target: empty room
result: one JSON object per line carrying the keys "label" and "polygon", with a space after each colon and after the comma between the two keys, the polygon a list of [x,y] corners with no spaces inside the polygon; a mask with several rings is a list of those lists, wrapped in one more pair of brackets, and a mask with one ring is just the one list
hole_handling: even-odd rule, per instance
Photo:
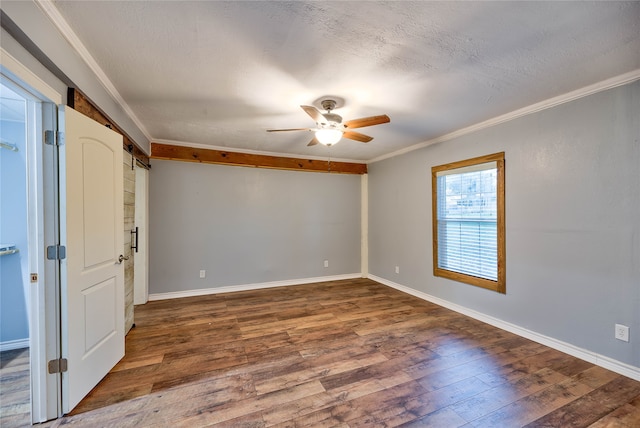
{"label": "empty room", "polygon": [[231,427],[639,427],[640,416],[640,2],[284,1],[199,1],[3,0],[0,4],[0,426]]}

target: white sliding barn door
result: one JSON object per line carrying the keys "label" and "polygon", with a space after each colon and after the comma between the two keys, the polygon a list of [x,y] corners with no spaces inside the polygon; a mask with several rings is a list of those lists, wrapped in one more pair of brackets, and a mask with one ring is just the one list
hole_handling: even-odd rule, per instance
{"label": "white sliding barn door", "polygon": [[66,256],[61,263],[61,291],[62,357],[67,359],[67,371],[62,373],[62,402],[64,414],[70,412],[124,355],[124,268],[119,257],[123,252],[123,195],[122,136],[70,108],[62,107],[61,112],[61,129],[65,131],[64,143],[60,148],[61,243],[66,246]]}

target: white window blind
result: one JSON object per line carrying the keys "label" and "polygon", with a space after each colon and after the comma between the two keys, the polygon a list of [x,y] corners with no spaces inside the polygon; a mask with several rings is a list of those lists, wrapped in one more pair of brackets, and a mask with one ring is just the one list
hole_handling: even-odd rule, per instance
{"label": "white window blind", "polygon": [[498,241],[497,218],[497,162],[489,162],[481,164],[443,171],[437,173],[437,222],[438,244],[438,267],[444,269],[495,281],[498,279]]}

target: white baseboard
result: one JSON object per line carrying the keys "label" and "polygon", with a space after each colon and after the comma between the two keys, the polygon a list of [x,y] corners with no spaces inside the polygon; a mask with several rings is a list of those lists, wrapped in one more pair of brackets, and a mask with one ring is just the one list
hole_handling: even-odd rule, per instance
{"label": "white baseboard", "polygon": [[29,347],[29,340],[27,337],[26,339],[22,339],[2,342],[0,342],[0,352],[18,349],[27,348]]}
{"label": "white baseboard", "polygon": [[640,381],[640,368],[636,367],[556,339],[541,334],[479,312],[393,282],[386,279],[369,274],[368,278],[380,283],[454,311],[531,340],[583,360],[636,380]]}
{"label": "white baseboard", "polygon": [[150,301],[189,297],[233,292],[244,291],[248,291],[269,288],[288,286],[305,284],[349,279],[362,278],[362,273],[354,273],[352,274],[347,274],[330,276],[288,280],[249,284],[237,285],[203,289],[198,289],[175,292],[159,293],[149,294],[148,299]]}

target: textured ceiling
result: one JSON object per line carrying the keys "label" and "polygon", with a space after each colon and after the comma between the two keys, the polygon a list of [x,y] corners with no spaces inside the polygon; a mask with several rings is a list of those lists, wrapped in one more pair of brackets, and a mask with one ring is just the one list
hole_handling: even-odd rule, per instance
{"label": "textured ceiling", "polygon": [[[305,157],[323,156],[364,161],[371,160],[588,85],[640,68],[640,2],[388,2],[172,1],[55,1],[56,6],[153,139]],[[267,133],[265,129],[313,126],[313,122],[298,106],[313,103],[325,94],[344,98],[344,107],[335,111],[347,119],[380,114],[390,115],[391,123],[358,130],[375,138],[367,144],[344,139],[332,148],[305,146],[312,136],[309,132]]]}

